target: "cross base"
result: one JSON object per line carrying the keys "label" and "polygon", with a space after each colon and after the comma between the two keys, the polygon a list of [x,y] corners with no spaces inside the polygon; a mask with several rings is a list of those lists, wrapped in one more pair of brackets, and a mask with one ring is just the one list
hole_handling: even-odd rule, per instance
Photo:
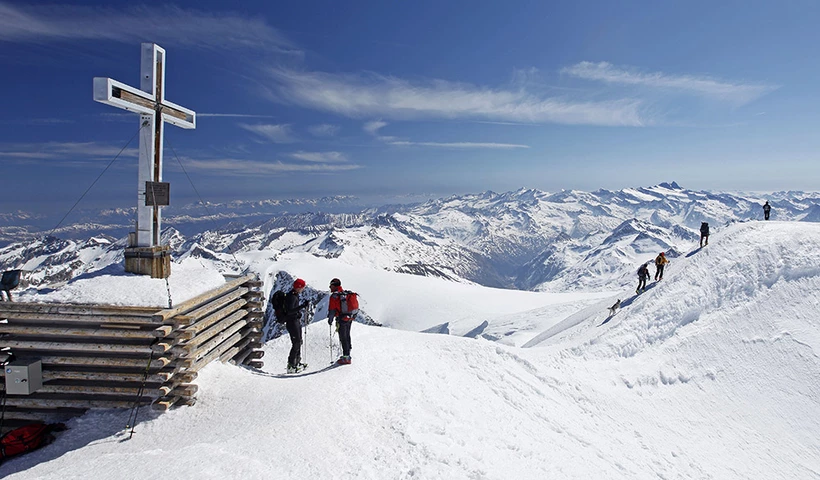
{"label": "cross base", "polygon": [[134,273],[142,275],[149,275],[153,278],[168,278],[171,272],[170,265],[170,246],[165,245],[153,247],[127,247],[124,252],[125,260],[125,271],[129,273]]}

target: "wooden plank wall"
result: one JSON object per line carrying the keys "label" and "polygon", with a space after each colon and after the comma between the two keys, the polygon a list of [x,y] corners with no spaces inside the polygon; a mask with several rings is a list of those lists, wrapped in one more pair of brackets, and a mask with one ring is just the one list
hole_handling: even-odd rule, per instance
{"label": "wooden plank wall", "polygon": [[[32,395],[7,395],[4,429],[33,421],[49,421],[53,418],[77,415],[89,408],[130,408],[136,405],[152,405],[154,409],[163,410],[175,405],[194,405],[198,386],[193,383],[199,370],[216,359],[258,368],[262,366],[261,336],[264,298],[260,282],[254,274],[230,279],[222,286],[169,309],[83,304],[53,304],[0,302],[0,347],[9,347],[17,358],[43,360],[43,387]],[[0,374],[0,384],[6,377]]]}

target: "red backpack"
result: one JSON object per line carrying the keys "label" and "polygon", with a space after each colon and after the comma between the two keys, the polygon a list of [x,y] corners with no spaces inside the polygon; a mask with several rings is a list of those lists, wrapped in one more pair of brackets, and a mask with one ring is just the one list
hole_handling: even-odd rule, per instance
{"label": "red backpack", "polygon": [[348,290],[343,291],[334,293],[334,294],[339,296],[341,310],[340,315],[347,317],[355,318],[359,311],[358,294]]}
{"label": "red backpack", "polygon": [[61,423],[49,424],[43,424],[33,423],[10,431],[0,438],[0,463],[9,457],[21,454],[41,447],[47,445],[53,441],[54,437],[50,432],[65,430],[65,425]]}

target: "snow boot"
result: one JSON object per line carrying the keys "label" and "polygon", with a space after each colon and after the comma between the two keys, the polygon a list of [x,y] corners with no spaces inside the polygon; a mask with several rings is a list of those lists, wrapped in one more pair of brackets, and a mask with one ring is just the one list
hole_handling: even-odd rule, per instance
{"label": "snow boot", "polygon": [[349,356],[341,356],[336,363],[340,365],[352,364],[351,363],[351,357]]}
{"label": "snow boot", "polygon": [[302,372],[306,367],[307,369],[307,364],[303,363],[299,363],[298,365],[288,365],[287,369],[287,373],[290,374]]}

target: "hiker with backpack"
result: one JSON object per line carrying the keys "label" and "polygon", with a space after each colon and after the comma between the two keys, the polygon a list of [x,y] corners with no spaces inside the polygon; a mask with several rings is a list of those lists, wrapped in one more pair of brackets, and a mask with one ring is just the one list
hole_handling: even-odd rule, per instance
{"label": "hiker with backpack", "polygon": [[328,306],[328,324],[331,326],[335,318],[340,342],[342,347],[342,356],[338,359],[337,364],[351,364],[351,359],[350,353],[351,347],[350,329],[358,313],[358,295],[354,292],[342,289],[341,282],[338,278],[333,278],[330,283],[330,288],[331,294]]}
{"label": "hiker with backpack", "polygon": [[[709,226],[707,222],[702,222],[700,229],[701,236],[700,239],[700,245],[701,249],[704,245],[708,245],[709,230]],[[704,242],[705,239],[705,244]]]}
{"label": "hiker with backpack", "polygon": [[636,290],[636,294],[640,294],[642,292],[646,290],[646,284],[650,274],[648,267],[648,262],[643,264],[639,268],[637,273],[639,278],[639,282],[638,286]]}
{"label": "hiker with backpack", "polygon": [[766,201],[762,208],[763,208],[764,214],[764,220],[769,220],[770,215],[771,207],[768,201]]}
{"label": "hiker with backpack", "polygon": [[665,256],[665,252],[660,252],[660,254],[656,257],[655,262],[656,270],[655,277],[655,281],[663,280],[663,273],[665,265],[669,263],[668,259]]}
{"label": "hiker with backpack", "polygon": [[297,373],[303,370],[308,365],[301,363],[301,348],[303,340],[302,334],[301,315],[301,310],[309,305],[309,301],[306,300],[300,303],[299,296],[305,288],[306,284],[304,280],[298,278],[293,282],[293,287],[286,295],[281,291],[275,292],[271,298],[271,302],[274,308],[274,312],[277,322],[285,324],[291,340],[292,345],[288,358],[287,373]]}

